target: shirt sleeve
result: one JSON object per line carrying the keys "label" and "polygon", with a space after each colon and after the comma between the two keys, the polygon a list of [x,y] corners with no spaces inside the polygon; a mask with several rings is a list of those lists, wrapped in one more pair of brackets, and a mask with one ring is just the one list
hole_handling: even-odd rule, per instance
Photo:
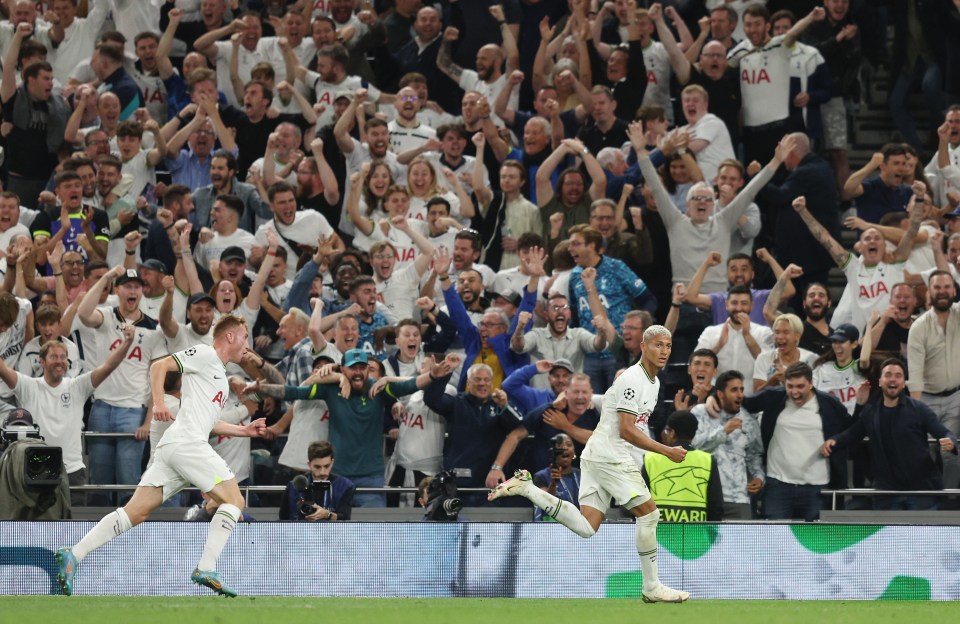
{"label": "shirt sleeve", "polygon": [[636,389],[626,383],[621,384],[615,384],[614,389],[616,393],[616,411],[622,411],[636,416],[640,414],[640,406],[638,401],[639,397]]}
{"label": "shirt sleeve", "polygon": [[202,372],[210,367],[215,365],[214,358],[219,359],[216,354],[213,348],[205,345],[196,345],[175,353],[171,355],[177,364],[180,372],[185,374]]}

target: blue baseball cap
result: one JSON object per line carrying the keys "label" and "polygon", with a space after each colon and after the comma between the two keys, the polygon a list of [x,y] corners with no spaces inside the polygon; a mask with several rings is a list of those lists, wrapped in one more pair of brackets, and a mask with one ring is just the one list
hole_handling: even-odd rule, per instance
{"label": "blue baseball cap", "polygon": [[833,342],[840,342],[855,341],[859,340],[859,331],[853,324],[841,324],[833,330],[828,339]]}
{"label": "blue baseball cap", "polygon": [[344,355],[343,362],[343,366],[347,367],[351,367],[359,363],[368,364],[368,356],[366,352],[360,349],[350,349]]}

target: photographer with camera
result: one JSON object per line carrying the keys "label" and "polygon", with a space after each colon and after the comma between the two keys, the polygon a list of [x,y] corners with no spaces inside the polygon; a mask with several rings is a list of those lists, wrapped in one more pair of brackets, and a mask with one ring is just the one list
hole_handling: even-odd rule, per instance
{"label": "photographer with camera", "polygon": [[317,522],[318,521],[347,521],[351,519],[353,497],[357,487],[349,479],[332,473],[335,458],[333,445],[326,441],[316,441],[309,445],[307,454],[310,471],[305,475],[298,475],[287,486],[281,506],[279,516],[279,520]]}
{"label": "photographer with camera", "polygon": [[418,502],[425,510],[422,521],[447,522],[459,522],[466,520],[458,515],[464,505],[459,496],[457,485],[457,476],[454,470],[440,471],[435,476],[426,476],[418,482]]}
{"label": "photographer with camera", "polygon": [[[565,433],[559,433],[551,439],[552,444],[551,451],[552,459],[550,465],[534,474],[533,479],[535,485],[562,500],[567,501],[579,508],[580,470],[572,465],[577,456],[572,438]],[[553,520],[539,508],[535,508],[534,521]]]}

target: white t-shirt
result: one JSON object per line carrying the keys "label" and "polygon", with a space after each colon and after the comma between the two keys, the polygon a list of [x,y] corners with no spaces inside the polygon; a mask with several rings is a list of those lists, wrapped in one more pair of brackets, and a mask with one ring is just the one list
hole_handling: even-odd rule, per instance
{"label": "white t-shirt", "polygon": [[725,160],[736,158],[729,132],[724,122],[718,117],[711,113],[707,113],[694,124],[683,127],[690,133],[692,139],[699,139],[708,141],[708,145],[701,150],[695,155],[696,161],[706,181],[712,182],[716,177],[719,165]]}
{"label": "white t-shirt", "polygon": [[[755,359],[751,354],[741,332],[730,328],[727,341],[717,354],[719,362],[716,373],[718,375],[729,370],[737,370],[747,377],[754,371]],[[761,353],[774,347],[771,328],[751,322],[750,327],[750,333],[760,347]],[[724,324],[718,324],[706,328],[701,334],[696,348],[713,349],[719,341]]]}
{"label": "white t-shirt", "polygon": [[[16,367],[17,371],[29,377],[35,378],[43,376],[43,372],[40,362],[40,336],[36,336],[27,343]],[[82,373],[82,365],[77,346],[70,339],[61,337],[57,340],[67,348],[68,366],[64,377],[76,377]]]}
{"label": "white t-shirt", "polygon": [[728,53],[728,62],[735,67],[739,66],[744,126],[749,127],[759,126],[786,119],[789,115],[790,59],[792,48],[787,48],[783,43],[785,37],[781,35],[772,38],[768,43],[756,49],[749,39],[743,40]]}
{"label": "white t-shirt", "polygon": [[[446,423],[444,418],[426,406],[423,399],[423,391],[418,391],[407,397],[405,402],[407,413],[398,424],[399,429],[397,442],[394,451],[397,464],[409,470],[414,470],[434,474],[442,470],[443,450]],[[446,393],[452,395],[456,392],[454,387],[447,386]]]}
{"label": "white t-shirt", "polygon": [[84,404],[93,391],[91,373],[82,374],[78,377],[65,377],[58,386],[52,387],[42,378],[33,378],[18,372],[16,386],[13,392],[21,406],[31,413],[47,445],[61,447],[63,452],[63,460],[67,474],[84,468],[82,454],[82,437]]}
{"label": "white t-shirt", "polygon": [[296,277],[298,253],[289,245],[288,240],[309,247],[316,248],[321,235],[328,237],[335,233],[325,217],[319,212],[312,210],[304,210],[295,213],[293,222],[289,225],[284,224],[274,219],[263,224],[257,230],[255,238],[255,245],[264,247],[268,245],[266,234],[268,228],[275,229],[279,235],[280,243],[287,251],[287,266],[286,279],[291,281]]}
{"label": "white t-shirt", "polygon": [[[22,353],[25,346],[24,341],[26,336],[28,315],[32,312],[32,306],[28,300],[17,298],[18,310],[16,320],[6,331],[0,332],[0,357],[10,369],[16,370]],[[12,392],[4,383],[0,382],[0,397],[6,398],[11,396]]]}
{"label": "white t-shirt", "polygon": [[[777,369],[774,364],[779,351],[775,347],[774,349],[762,352],[757,356],[751,378],[765,381],[775,374]],[[800,357],[799,361],[812,366],[817,357],[817,354],[799,347]]]}
{"label": "white t-shirt", "polygon": [[379,89],[358,76],[348,75],[338,84],[327,82],[322,79],[319,73],[307,70],[304,83],[315,91],[316,97],[316,103],[324,106],[325,110],[318,117],[316,126],[318,130],[334,122],[334,101],[337,94],[344,91],[353,93],[360,88],[366,89],[368,93],[367,99],[374,102],[378,101],[382,95]]}
{"label": "white t-shirt", "polygon": [[211,240],[207,243],[198,243],[194,250],[194,258],[201,267],[208,267],[211,260],[219,260],[224,250],[229,247],[236,246],[241,247],[249,259],[252,248],[256,243],[254,235],[242,229],[238,228],[234,233],[225,236],[215,232]]}
{"label": "white t-shirt", "polygon": [[819,390],[835,397],[843,403],[848,412],[852,415],[856,406],[856,393],[860,385],[865,379],[859,368],[859,362],[854,359],[847,366],[840,368],[835,361],[825,363],[813,370],[813,385]]}
{"label": "white t-shirt", "polygon": [[222,410],[228,403],[230,391],[224,364],[213,347],[200,344],[172,354],[182,373],[181,407],[176,419],[164,435],[158,446],[179,442],[207,442],[212,429],[220,418]]}
{"label": "white t-shirt", "polygon": [[108,0],[92,0],[89,4],[88,14],[86,18],[76,17],[70,27],[64,29],[64,38],[55,50],[48,49],[48,59],[53,67],[54,78],[66,85],[70,76],[70,72],[80,59],[88,58],[92,55],[98,34],[107,16],[110,6]]}
{"label": "white t-shirt", "polygon": [[[143,406],[149,394],[149,367],[153,360],[166,355],[164,336],[153,318],[145,317],[135,327],[135,336],[126,357],[96,390],[95,397],[113,406],[134,408]],[[117,308],[99,308],[103,315],[103,321],[97,329],[98,355],[105,359],[108,354],[123,343],[122,327],[129,323],[121,318]]]}
{"label": "white t-shirt", "polygon": [[148,152],[142,148],[141,151],[135,155],[129,160],[123,162],[122,171],[123,175],[130,175],[133,179],[129,193],[134,198],[140,195],[148,184],[156,184],[155,169],[148,164],[147,159]]}
{"label": "white t-shirt", "polygon": [[152,118],[160,124],[166,123],[168,116],[168,94],[163,80],[156,74],[143,73],[134,65],[126,67],[127,71],[141,89],[141,93],[145,107]]}
{"label": "white t-shirt", "polygon": [[647,85],[642,104],[644,106],[657,106],[662,107],[668,120],[672,125],[674,113],[670,95],[670,88],[672,69],[666,49],[660,41],[652,41],[642,52],[647,74]]}
{"label": "white t-shirt", "polygon": [[657,377],[651,378],[638,362],[626,370],[604,394],[600,419],[582,454],[584,460],[607,463],[634,463],[631,445],[620,436],[620,411],[632,414],[637,425],[646,426],[650,416],[656,406],[659,393],[660,382]]}
{"label": "white t-shirt", "polygon": [[[495,82],[488,83],[480,79],[479,75],[475,70],[464,69],[461,74],[459,82],[459,86],[465,91],[475,91],[486,97],[492,108],[495,101],[502,89],[509,88],[506,74],[502,74]],[[514,110],[518,110],[519,104],[519,90],[514,88],[508,100],[508,108]],[[498,117],[491,115],[495,121],[499,121]]]}
{"label": "white t-shirt", "polygon": [[[159,319],[159,312],[166,294],[155,297],[149,297],[145,295],[141,298],[139,308],[145,315],[155,320]],[[180,321],[185,319],[188,296],[175,287],[173,295],[172,315],[175,320]]]}
{"label": "white t-shirt", "polygon": [[381,281],[379,277],[375,276],[378,299],[394,313],[395,317],[399,319],[414,318],[415,304],[416,300],[419,296],[419,287],[420,277],[417,273],[416,266],[411,262],[404,267],[395,269],[389,279]]}
{"label": "white t-shirt", "polygon": [[389,122],[388,127],[390,134],[389,142],[391,151],[398,154],[419,147],[428,140],[436,138],[436,130],[422,123],[418,123],[415,127],[409,127],[401,126],[396,120]]}
{"label": "white t-shirt", "polygon": [[833,327],[847,322],[853,324],[862,334],[869,318],[874,310],[881,312],[889,305],[892,288],[895,284],[904,281],[905,263],[887,264],[882,262],[872,267],[866,267],[861,257],[851,254],[842,268],[848,281],[832,318]]}
{"label": "white t-shirt", "polygon": [[[325,400],[298,400],[293,403],[293,415],[288,433],[287,441],[277,462],[284,466],[299,470],[308,470],[307,450],[312,441],[329,440],[329,421],[330,415]],[[341,362],[338,357],[335,362]]]}
{"label": "white t-shirt", "polygon": [[[238,482],[251,477],[251,437],[238,437],[215,435],[210,435],[209,442],[212,448],[220,455],[230,468]],[[243,424],[249,422],[250,416],[248,411],[242,400],[231,393],[220,415],[220,419],[231,424]]]}
{"label": "white t-shirt", "polygon": [[[230,41],[220,41],[213,43],[216,50],[216,60],[217,82],[227,99],[228,103],[242,109],[242,102],[238,101],[234,89],[229,87],[232,83],[230,75],[230,62],[233,46]],[[258,63],[266,60],[259,50],[250,51],[242,45],[239,47],[238,62],[238,73],[241,81],[246,84],[250,81],[252,68]]]}
{"label": "white t-shirt", "polygon": [[823,427],[816,395],[812,394],[809,400],[799,408],[790,400],[778,417],[771,441],[768,448],[767,471],[769,476],[785,483],[823,485],[829,483],[829,468],[828,459],[820,454],[820,449],[824,441]]}

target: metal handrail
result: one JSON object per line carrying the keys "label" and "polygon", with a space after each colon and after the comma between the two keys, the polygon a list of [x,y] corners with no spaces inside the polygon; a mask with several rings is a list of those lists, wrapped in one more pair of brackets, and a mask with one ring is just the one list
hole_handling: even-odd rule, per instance
{"label": "metal handrail", "polygon": [[837,496],[873,496],[875,495],[882,496],[953,496],[960,495],[960,489],[948,489],[928,491],[929,490],[884,490],[868,488],[853,488],[849,489],[828,490],[828,489],[821,490],[821,495],[831,495],[831,510],[836,511]]}

